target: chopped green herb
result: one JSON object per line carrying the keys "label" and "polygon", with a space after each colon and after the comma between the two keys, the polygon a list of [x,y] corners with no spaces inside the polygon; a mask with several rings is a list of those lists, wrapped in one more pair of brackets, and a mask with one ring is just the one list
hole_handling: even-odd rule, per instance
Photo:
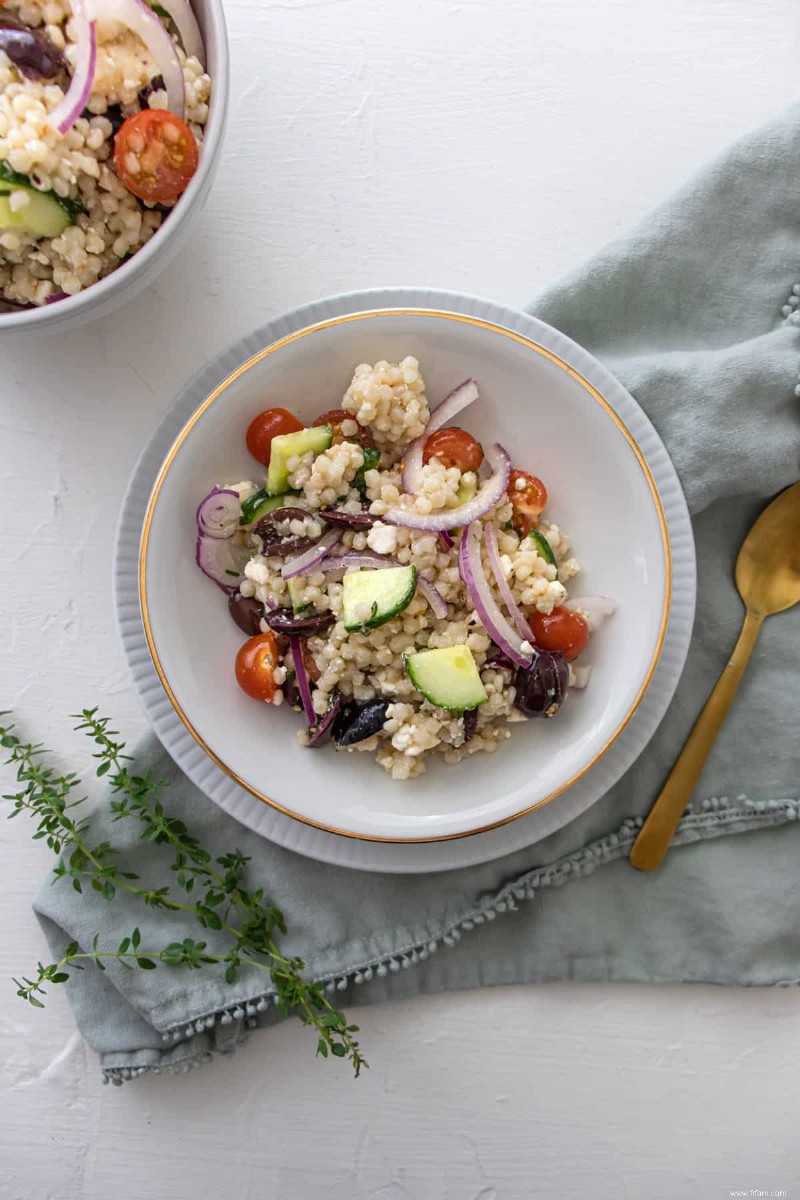
{"label": "chopped green herb", "polygon": [[240,576],[240,572],[228,569],[226,569],[225,572],[226,575],[231,576],[238,579]]}
{"label": "chopped green herb", "polygon": [[167,20],[171,19],[171,14],[159,4],[155,3],[150,5],[152,11],[163,20]]}
{"label": "chopped green herb", "polygon": [[380,461],[380,452],[375,449],[363,447],[364,461],[362,466],[357,472],[354,479],[354,485],[363,498],[366,494],[365,472],[377,468]]}

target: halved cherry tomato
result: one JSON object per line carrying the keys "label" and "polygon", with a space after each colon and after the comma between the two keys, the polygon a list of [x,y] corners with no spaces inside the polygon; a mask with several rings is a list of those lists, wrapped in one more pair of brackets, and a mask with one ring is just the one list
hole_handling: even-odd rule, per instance
{"label": "halved cherry tomato", "polygon": [[248,695],[257,700],[269,702],[274,698],[277,686],[274,677],[274,672],[279,662],[277,642],[274,634],[270,631],[250,638],[240,648],[235,659],[235,673],[238,684]]}
{"label": "halved cherry tomato", "polygon": [[539,478],[524,471],[514,469],[511,473],[507,493],[513,507],[512,523],[515,530],[524,536],[537,527],[539,516],[546,506],[548,498],[547,488]]}
{"label": "halved cherry tomato", "polygon": [[265,466],[269,466],[272,439],[277,436],[300,431],[303,427],[300,421],[285,408],[271,408],[263,411],[251,421],[246,434],[246,442],[248,450],[255,459]]}
{"label": "halved cherry tomato", "polygon": [[198,147],[193,133],[183,120],[167,110],[145,109],[126,119],[115,136],[114,161],[117,173],[124,186],[135,195],[148,202],[161,203],[177,199],[185,190],[196,171],[198,163]]}
{"label": "halved cherry tomato", "polygon": [[564,607],[555,607],[549,615],[537,611],[528,619],[536,646],[547,651],[564,653],[568,661],[575,659],[585,648],[589,640],[590,632],[586,620],[578,613]]}
{"label": "halved cherry tomato", "polygon": [[470,471],[477,472],[483,460],[483,451],[481,445],[472,435],[457,427],[441,429],[430,435],[423,448],[423,462],[428,463],[431,458],[436,458],[447,468],[456,467],[463,472]]}
{"label": "halved cherry tomato", "polygon": [[[333,444],[338,444],[346,440],[359,442],[363,447],[371,448],[375,445],[371,431],[357,422],[353,416],[342,409],[325,411],[312,423],[316,427],[325,425],[330,428],[333,436]],[[343,421],[354,421],[358,427],[355,434],[345,436],[342,429]]]}

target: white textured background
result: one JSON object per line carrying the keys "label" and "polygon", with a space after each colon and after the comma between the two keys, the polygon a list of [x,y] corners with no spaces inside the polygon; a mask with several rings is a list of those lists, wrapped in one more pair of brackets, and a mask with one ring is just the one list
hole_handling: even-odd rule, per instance
{"label": "white textured background", "polygon": [[[129,691],[112,623],[109,570],[115,516],[133,460],[177,387],[202,359],[266,316],[327,293],[384,284],[436,285],[518,303],[647,210],[710,153],[796,96],[800,18],[792,0],[227,0],[235,83],[225,164],[193,238],[168,276],[122,311],[78,334],[0,349],[2,707],[14,706],[24,727],[70,756],[78,747],[66,714],[97,701],[135,735],[143,720]],[[21,821],[0,825],[0,1197],[4,1200],[198,1200],[513,1200],[597,1197],[655,1200],[800,1193],[796,1117],[800,1023],[795,992],[589,986],[485,991],[397,1004],[359,1014],[373,1069],[356,1084],[336,1065],[315,1062],[307,1034],[292,1025],[255,1040],[246,1052],[185,1079],[153,1078],[117,1089],[101,1088],[96,1062],[76,1037],[64,998],[56,994],[44,1014],[22,1007],[6,977],[26,970],[44,950],[28,904],[48,861]]]}

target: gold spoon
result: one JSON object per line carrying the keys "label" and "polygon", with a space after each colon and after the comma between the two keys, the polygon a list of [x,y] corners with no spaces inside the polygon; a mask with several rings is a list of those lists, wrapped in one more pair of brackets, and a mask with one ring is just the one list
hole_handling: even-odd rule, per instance
{"label": "gold spoon", "polygon": [[799,481],[784,491],[761,513],[742,544],[736,563],[735,581],[746,610],[743,626],[734,650],[649,814],[631,850],[630,861],[638,870],[649,871],[659,865],[670,843],[734,697],[754,647],[764,618],[800,603],[800,485]]}

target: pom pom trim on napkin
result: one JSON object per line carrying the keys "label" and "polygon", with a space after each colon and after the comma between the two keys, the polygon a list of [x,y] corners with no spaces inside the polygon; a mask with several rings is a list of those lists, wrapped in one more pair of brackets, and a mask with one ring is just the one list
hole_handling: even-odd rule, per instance
{"label": "pom pom trim on napkin", "polygon": [[[322,981],[329,992],[342,991],[400,971],[425,961],[441,946],[452,947],[467,933],[505,913],[517,911],[518,903],[531,900],[546,887],[560,887],[574,879],[590,875],[600,867],[628,856],[644,819],[640,817],[629,817],[613,832],[560,859],[526,873],[479,901],[474,910],[445,928],[441,933],[406,947],[389,956],[355,964],[347,970]],[[158,1062],[127,1066],[104,1066],[103,1082],[118,1085],[147,1073],[185,1074],[212,1061],[215,1053],[230,1055],[248,1040],[251,1031],[259,1027],[259,1019],[274,1011],[274,994],[268,992],[257,998],[206,1014],[161,1033],[165,1048],[160,1052],[140,1052],[143,1056],[158,1055]],[[673,846],[782,824],[800,818],[800,798],[752,801],[741,795],[733,801],[726,797],[711,797],[694,803],[682,820],[673,840]],[[784,980],[773,986],[793,986],[800,980]],[[214,1045],[210,1043],[209,1033],[214,1035]]]}

